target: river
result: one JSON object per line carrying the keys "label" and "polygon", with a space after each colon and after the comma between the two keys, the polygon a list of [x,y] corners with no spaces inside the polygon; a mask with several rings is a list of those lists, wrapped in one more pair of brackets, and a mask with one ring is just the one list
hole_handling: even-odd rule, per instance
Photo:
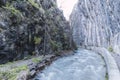
{"label": "river", "polygon": [[91,51],[83,49],[78,49],[75,54],[70,56],[61,58],[55,61],[49,66],[45,68],[42,72],[38,73],[34,80],[105,80],[106,70],[105,62],[104,61],[101,56]]}

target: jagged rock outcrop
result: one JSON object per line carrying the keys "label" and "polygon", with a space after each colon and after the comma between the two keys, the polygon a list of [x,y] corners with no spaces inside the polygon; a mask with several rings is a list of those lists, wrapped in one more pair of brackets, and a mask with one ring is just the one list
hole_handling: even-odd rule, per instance
{"label": "jagged rock outcrop", "polygon": [[[45,54],[58,53],[63,50],[71,49],[72,41],[70,29],[69,24],[65,19],[62,12],[58,9],[56,4],[56,0],[10,0],[6,1],[6,0],[5,5],[1,6],[0,9],[0,63],[4,63],[8,61],[11,61],[23,58],[28,55],[34,55]],[[0,1],[4,1],[5,0],[0,0]]]}
{"label": "jagged rock outcrop", "polygon": [[[114,40],[114,44],[118,46],[120,46],[120,44],[118,44],[120,41],[119,42],[118,37],[116,37],[120,31],[120,1],[118,0],[79,0],[77,4],[75,6],[70,18],[72,29],[73,27],[73,35],[75,43],[82,46],[96,46],[109,48],[111,45],[112,47],[114,46],[112,41]],[[120,50],[120,47],[117,49]]]}

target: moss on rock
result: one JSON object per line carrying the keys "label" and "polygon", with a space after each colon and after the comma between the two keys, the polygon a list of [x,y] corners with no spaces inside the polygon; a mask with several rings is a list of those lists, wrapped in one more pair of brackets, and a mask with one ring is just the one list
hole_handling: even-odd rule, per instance
{"label": "moss on rock", "polygon": [[0,22],[1,22],[5,25],[1,26],[0,24],[0,29],[4,30],[1,32],[3,32],[0,36],[1,45],[0,46],[1,51],[0,52],[0,63],[5,63],[9,61],[17,60],[22,59],[28,55],[32,55],[51,54],[55,53],[54,54],[58,53],[63,50],[67,50],[72,48],[73,41],[71,37],[72,37],[69,23],[66,20],[63,15],[62,11],[59,10],[56,5],[57,5],[55,0],[42,0],[38,1],[34,0],[8,0],[5,6],[4,7],[0,7],[0,14],[1,14],[0,18]]}
{"label": "moss on rock", "polygon": [[113,52],[113,48],[110,46],[108,49],[109,52]]}
{"label": "moss on rock", "polygon": [[0,80],[4,80],[2,79],[9,80],[16,80],[17,76],[21,71],[25,71],[26,70],[27,72],[28,68],[27,65],[23,65],[23,66],[11,68],[11,70],[7,71],[0,71]]}

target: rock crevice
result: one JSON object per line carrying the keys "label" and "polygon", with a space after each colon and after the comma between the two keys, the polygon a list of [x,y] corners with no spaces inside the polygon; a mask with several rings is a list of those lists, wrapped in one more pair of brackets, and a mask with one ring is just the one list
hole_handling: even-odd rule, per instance
{"label": "rock crevice", "polygon": [[[118,43],[120,41],[116,40],[115,39],[116,35],[120,32],[120,10],[119,12],[120,5],[120,1],[118,0],[92,0],[94,1],[88,0],[79,0],[77,4],[75,6],[70,18],[72,29],[73,27],[73,35],[75,43],[82,46],[93,46],[109,48],[110,46],[114,47],[114,45],[112,42],[114,39],[114,43]],[[117,45],[117,46],[120,44],[114,44]]]}

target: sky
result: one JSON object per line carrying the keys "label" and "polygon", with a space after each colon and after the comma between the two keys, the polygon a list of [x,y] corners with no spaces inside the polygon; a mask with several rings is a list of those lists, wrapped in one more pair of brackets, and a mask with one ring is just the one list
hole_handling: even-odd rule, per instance
{"label": "sky", "polygon": [[68,21],[69,19],[69,17],[75,4],[76,4],[78,0],[57,0],[58,7],[62,10],[63,10],[64,16],[65,16]]}

